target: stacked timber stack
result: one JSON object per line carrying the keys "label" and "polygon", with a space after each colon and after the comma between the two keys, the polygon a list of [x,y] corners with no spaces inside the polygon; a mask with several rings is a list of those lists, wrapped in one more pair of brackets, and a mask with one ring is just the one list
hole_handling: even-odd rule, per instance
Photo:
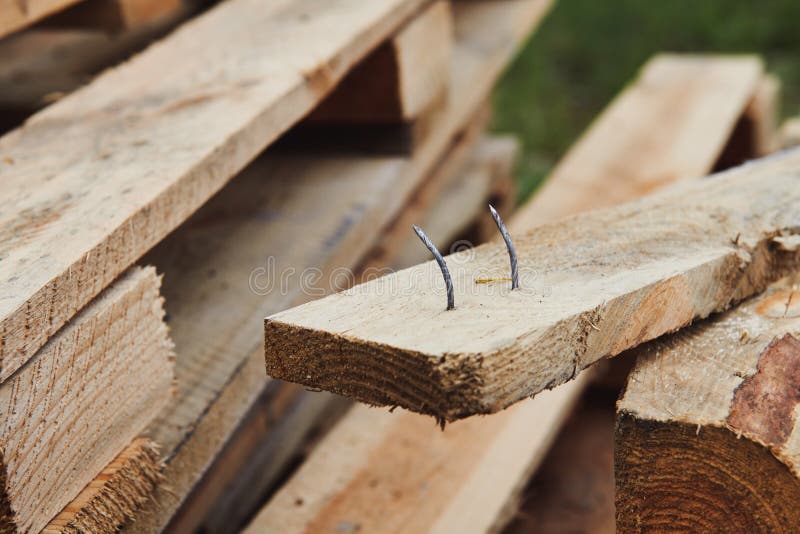
{"label": "stacked timber stack", "polygon": [[[0,281],[0,367],[2,478],[0,532],[227,531],[246,524],[305,451],[309,439],[347,406],[342,400],[267,378],[263,366],[263,317],[356,283],[354,273],[421,262],[425,251],[407,242],[408,223],[423,224],[442,248],[465,237],[487,236],[486,204],[491,200],[507,215],[514,202],[510,175],[518,143],[484,133],[491,114],[487,98],[504,67],[550,6],[549,0],[468,1],[395,0],[378,3],[349,0],[264,3],[254,0],[230,0],[202,11],[173,2],[75,0],[8,5],[0,45],[2,104],[7,133],[0,138]],[[145,49],[151,39],[179,27]]]}
{"label": "stacked timber stack", "polygon": [[[327,531],[346,524],[362,530],[479,532],[500,529],[514,514],[516,499],[529,474],[535,470],[576,398],[589,382],[583,374],[578,379],[489,418],[458,421],[439,431],[425,417],[411,413],[390,413],[361,406],[354,407],[250,525],[250,531]],[[726,58],[661,56],[648,63],[637,81],[610,106],[556,169],[542,192],[512,218],[512,234],[554,218],[630,199],[672,182],[694,178],[710,171],[746,121],[762,122],[761,116],[753,113],[763,70],[759,61],[748,57]],[[562,531],[576,525],[575,531],[613,530],[613,475],[610,455],[602,475],[609,475],[611,489],[589,513],[555,514],[569,507],[569,493],[525,513],[536,513],[533,523],[516,522],[509,528],[523,531]],[[611,451],[614,418],[606,418],[606,450]],[[548,460],[544,467],[562,476],[565,468]],[[347,375],[337,371],[331,375],[337,384],[346,384]],[[572,475],[581,481],[566,486],[583,488],[586,473]],[[756,144],[744,148],[743,159],[754,155]],[[438,294],[441,307],[431,312],[445,316],[442,292]],[[673,117],[665,126],[660,122],[665,113]],[[382,382],[377,391],[385,391],[388,386]],[[386,360],[367,358],[377,365]],[[554,492],[551,485],[541,493]],[[384,374],[397,372],[384,368]]]}

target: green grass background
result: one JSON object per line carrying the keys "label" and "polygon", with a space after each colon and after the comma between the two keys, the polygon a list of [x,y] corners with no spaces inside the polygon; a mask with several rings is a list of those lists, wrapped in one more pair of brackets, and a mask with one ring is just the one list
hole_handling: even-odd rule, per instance
{"label": "green grass background", "polygon": [[529,196],[590,122],[634,76],[648,58],[661,51],[681,52],[758,53],[765,59],[768,70],[778,75],[783,83],[782,116],[800,115],[800,0],[557,0],[555,6],[506,74],[494,94],[495,114],[494,131],[516,133],[524,146],[516,174],[521,201]]}

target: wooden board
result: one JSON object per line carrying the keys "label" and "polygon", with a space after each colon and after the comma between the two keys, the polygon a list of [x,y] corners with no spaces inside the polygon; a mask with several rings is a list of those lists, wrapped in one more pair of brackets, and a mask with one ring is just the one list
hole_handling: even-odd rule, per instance
{"label": "wooden board", "polygon": [[171,16],[177,11],[184,9],[185,0],[85,0],[51,18],[46,22],[50,26],[58,26],[78,28],[99,28],[109,32],[115,32],[154,23],[160,20]]}
{"label": "wooden board", "polygon": [[307,122],[317,123],[333,123],[339,126],[349,123],[401,123],[414,120],[430,108],[446,94],[449,81],[449,68],[454,37],[450,2],[441,0],[436,0],[420,14],[410,21],[390,39],[375,50],[348,74],[336,88],[307,118]]}
{"label": "wooden board", "polygon": [[196,5],[183,4],[168,15],[153,21],[143,21],[120,32],[110,33],[101,29],[37,27],[6,38],[0,41],[0,110],[4,115],[0,128],[10,129],[13,120],[19,122],[34,112],[54,102],[88,82],[99,72],[123,60],[165,34],[198,10]]}
{"label": "wooden board", "polygon": [[730,311],[638,349],[640,355],[619,404],[615,448],[617,530],[621,532],[642,532],[666,527],[704,531],[730,530],[732,524],[740,532],[790,532],[800,523],[800,428],[796,423],[800,369],[800,296],[796,280],[785,280]]}
{"label": "wooden board", "polygon": [[0,172],[4,185],[0,193],[0,378],[5,379],[32,355],[64,323],[134,261],[176,227],[273,140],[320,101],[348,69],[418,9],[423,0],[391,0],[387,2],[283,0],[264,5],[260,0],[234,0],[222,3],[189,22],[127,63],[105,72],[88,85],[30,118],[22,127],[0,138]]}
{"label": "wooden board", "polygon": [[27,364],[0,386],[0,440],[2,444],[0,504],[0,530],[40,531],[112,460],[125,448],[164,407],[171,395],[174,377],[172,347],[163,318],[163,300],[159,294],[160,281],[152,267],[130,269],[49,341]]}
{"label": "wooden board", "polygon": [[0,0],[0,37],[4,36],[32,24],[38,20],[78,2],[80,0]]}
{"label": "wooden board", "polygon": [[479,284],[476,279],[510,276],[505,245],[494,243],[449,256],[455,289],[455,309],[446,311],[442,279],[434,262],[425,263],[272,316],[264,320],[267,373],[274,377],[341,394],[376,405],[397,405],[447,421],[481,413],[491,413],[569,380],[590,364],[716,312],[754,293],[798,266],[800,256],[794,243],[799,221],[790,206],[800,199],[800,149],[699,182],[688,183],[623,206],[567,219],[514,235],[520,266],[520,290],[511,292],[509,283]]}
{"label": "wooden board", "polygon": [[113,534],[127,521],[133,519],[138,508],[150,498],[160,475],[157,446],[147,439],[137,438],[129,445],[56,516],[43,530],[43,534],[75,534],[86,532],[97,534]]}
{"label": "wooden board", "polygon": [[[755,56],[702,56],[661,54],[646,63],[634,84],[621,93],[594,123],[578,143],[584,149],[571,151],[520,215],[529,227],[553,220],[552,210],[564,216],[609,206],[649,193],[666,184],[707,174],[717,160],[757,88],[763,69],[761,61]],[[607,179],[596,181],[585,172],[587,168],[599,169]],[[681,132],[694,132],[691,137],[676,135]],[[630,107],[638,107],[639,113],[630,113]]]}
{"label": "wooden board", "polygon": [[[475,531],[496,530],[513,517],[516,495],[548,449],[559,427],[590,378],[585,372],[575,380],[485,419],[473,418],[449,425],[442,431],[426,422],[424,417],[408,413],[392,414],[357,406],[340,424],[333,435],[320,445],[310,460],[260,513],[251,526],[252,532],[270,526],[312,531],[317,527],[341,526],[368,531],[380,521],[402,532],[407,521],[409,531]],[[689,123],[694,127],[672,130],[675,138],[709,135],[709,125]],[[643,110],[633,101],[618,112],[620,117],[626,108],[632,119],[622,123],[634,128],[651,128],[633,119]],[[588,166],[582,173],[596,178],[586,182],[590,185],[612,179],[601,167]],[[509,222],[513,233],[524,231],[528,217],[515,217]],[[615,133],[628,139],[637,139],[636,133],[619,128]],[[573,150],[595,150],[589,143],[578,143]],[[726,130],[731,121],[724,119],[718,127]],[[683,159],[676,152],[675,166],[679,168]],[[354,447],[366,451],[362,454],[348,452]],[[595,138],[595,142],[605,144],[610,140]],[[419,451],[432,451],[430,459]],[[652,150],[661,150],[666,145],[655,145]],[[708,157],[709,169],[715,158]],[[343,467],[342,460],[354,463]],[[601,190],[597,199],[604,202]],[[682,112],[694,113],[690,107]],[[685,120],[673,123],[686,125]]]}
{"label": "wooden board", "polygon": [[[269,382],[264,374],[262,326],[253,317],[280,310],[324,293],[331,274],[337,267],[351,267],[367,250],[381,228],[393,218],[414,189],[487,97],[493,84],[519,44],[550,5],[547,0],[475,1],[455,6],[456,39],[447,109],[424,145],[410,157],[267,156],[250,167],[224,193],[200,213],[162,248],[155,263],[166,273],[164,286],[172,336],[176,344],[178,393],[165,414],[148,432],[163,448],[166,464],[164,483],[126,531],[148,532],[164,528],[236,428],[245,413]],[[269,255],[276,259],[271,272],[294,269],[287,291],[272,291],[265,295],[250,289],[251,276],[256,276],[255,285],[264,284]],[[304,294],[298,278],[311,267],[319,268],[323,275]]]}

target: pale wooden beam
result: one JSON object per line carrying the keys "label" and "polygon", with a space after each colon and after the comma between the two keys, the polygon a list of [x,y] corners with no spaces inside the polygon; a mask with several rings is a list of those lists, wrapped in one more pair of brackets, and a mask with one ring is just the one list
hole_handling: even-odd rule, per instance
{"label": "pale wooden beam", "polygon": [[[361,407],[354,408],[292,478],[261,511],[250,526],[251,532],[270,527],[317,528],[360,525],[363,532],[389,524],[399,531],[423,532],[497,531],[514,513],[515,498],[532,471],[537,467],[591,375],[584,372],[577,379],[487,418],[474,418],[457,422],[441,431],[422,416],[409,413],[393,413]],[[621,126],[612,133],[628,141],[629,151],[637,151],[637,128],[644,136],[653,126],[636,120],[644,111],[638,99],[627,95],[638,95],[640,91],[626,91],[614,105],[617,112],[600,116],[600,123],[614,116]],[[719,146],[702,144],[706,136],[718,136],[712,124],[680,120],[670,122],[671,135],[663,134],[663,142],[649,146],[656,158],[678,138],[691,147],[693,138],[708,149],[704,172],[711,170]],[[602,146],[614,140],[593,136],[590,130],[564,160],[592,161],[571,152],[596,152],[595,144]],[[588,165],[582,172],[587,188],[618,179],[603,167]],[[510,222],[512,232],[524,232],[534,200],[523,206]],[[663,92],[656,91],[649,95],[656,107],[659,99],[672,100],[671,86],[663,86]],[[641,166],[628,168],[632,180],[649,172],[646,158],[640,158]],[[736,117],[721,117],[716,127],[728,132]],[[682,152],[672,151],[675,169],[681,169],[685,159]],[[716,93],[714,84],[698,84],[696,90],[711,91],[724,99],[725,93]],[[685,95],[702,107],[706,100],[699,95]],[[694,58],[687,58],[687,72],[696,72]],[[563,180],[565,175],[556,169],[550,180]],[[692,114],[701,111],[685,106],[679,113]],[[595,195],[597,202],[605,202],[602,188]],[[431,457],[420,457],[419,450],[431,451]],[[730,107],[731,115],[738,116],[743,110]],[[570,210],[573,203],[565,201],[564,210]],[[363,454],[351,453],[354,444]],[[636,188],[628,188],[629,195],[636,195]],[[672,74],[685,78],[678,69]],[[342,467],[342,460],[353,463]],[[580,196],[582,188],[572,192]]]}
{"label": "pale wooden beam", "polygon": [[40,530],[81,492],[145,427],[166,405],[173,392],[174,371],[172,346],[163,317],[163,300],[159,294],[160,280],[153,267],[141,268],[135,267],[122,276],[45,344],[27,364],[0,386],[0,481],[0,528],[23,532]]}
{"label": "pale wooden beam", "polygon": [[376,405],[398,405],[448,421],[479,413],[491,413],[564,382],[592,363],[719,311],[756,292],[800,264],[796,241],[800,217],[793,207],[800,199],[800,154],[799,150],[750,164],[703,181],[687,183],[623,206],[582,215],[514,235],[520,263],[520,290],[511,291],[508,281],[480,285],[476,280],[509,276],[506,246],[494,243],[449,256],[455,287],[455,309],[446,311],[442,280],[434,263],[429,262],[272,316],[265,320],[266,370],[271,376],[342,394]]}
{"label": "pale wooden beam", "polygon": [[0,207],[0,381],[22,365],[64,323],[132,263],[186,219],[271,142],[313,108],[356,63],[425,3],[421,0],[391,0],[387,2],[363,2],[356,0],[272,2],[265,6],[261,0],[234,0],[218,4],[122,65],[105,72],[89,84],[30,118],[23,126],[0,138],[0,172],[3,178]]}
{"label": "pale wooden beam", "polygon": [[[755,93],[763,71],[762,61],[755,56],[715,56],[659,54],[645,64],[635,83],[622,92],[591,126],[579,142],[585,149],[570,151],[525,209],[518,216],[529,227],[551,221],[555,218],[614,205],[651,192],[664,185],[684,179],[694,179],[710,172]],[[597,180],[585,169],[593,169],[604,174],[605,180]],[[698,132],[690,137],[675,136],[675,132]]]}
{"label": "pale wooden beam", "polygon": [[735,309],[637,349],[639,356],[618,407],[615,453],[617,526],[619,532],[639,532],[667,528],[712,531],[729,530],[733,524],[741,532],[771,532],[792,531],[800,521],[800,429],[796,423],[800,383],[800,294],[795,280],[783,280]]}

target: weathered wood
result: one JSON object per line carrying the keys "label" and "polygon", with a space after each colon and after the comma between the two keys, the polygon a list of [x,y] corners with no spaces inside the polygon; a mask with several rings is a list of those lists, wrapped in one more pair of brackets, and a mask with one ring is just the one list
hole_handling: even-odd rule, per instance
{"label": "weathered wood", "polygon": [[275,138],[309,111],[357,61],[418,9],[424,0],[393,0],[381,2],[302,0],[264,3],[259,0],[234,0],[222,3],[189,22],[127,63],[105,72],[88,85],[33,116],[22,127],[0,138],[0,173],[4,185],[0,194],[0,378],[5,379],[32,355],[64,323],[135,260],[174,229]]}
{"label": "weathered wood", "polygon": [[[492,86],[517,47],[550,5],[549,0],[475,1],[455,6],[456,39],[448,104],[434,132],[412,157],[303,157],[268,156],[254,164],[196,218],[160,248],[162,259],[155,262],[165,273],[164,289],[177,356],[178,394],[161,418],[148,432],[162,446],[166,459],[165,482],[125,531],[147,532],[163,529],[236,428],[243,415],[266,386],[261,325],[251,317],[275,312],[324,293],[335,268],[349,267],[365,253],[379,231],[397,213],[409,195],[488,96]],[[287,272],[282,269],[293,269],[286,292],[281,291],[280,278],[266,296],[250,289],[248,282],[253,275],[256,291],[263,291],[267,272]],[[303,272],[314,276],[305,285],[312,291],[304,293],[298,279]],[[323,272],[315,284],[318,271],[307,271],[312,266]],[[267,263],[268,255],[275,256],[273,268]]]}
{"label": "weathered wood", "polygon": [[504,245],[494,243],[449,256],[455,288],[456,309],[445,312],[443,283],[432,261],[269,317],[265,321],[265,355],[269,375],[379,405],[398,405],[448,421],[475,414],[496,412],[517,401],[564,382],[592,363],[709,315],[759,291],[800,264],[800,255],[793,242],[800,226],[800,218],[790,206],[800,199],[800,153],[800,149],[700,181],[679,186],[626,205],[575,217],[514,235],[520,263],[520,291],[510,291],[510,283],[480,284],[479,279],[508,276],[508,258]]}
{"label": "weathered wood", "polygon": [[49,15],[76,3],[81,0],[0,0],[0,37],[4,36],[27,26]]}
{"label": "weathered wood", "polygon": [[135,438],[166,404],[172,392],[173,374],[172,348],[163,319],[163,300],[159,294],[160,281],[153,268],[135,268],[125,274],[82,311],[49,341],[26,365],[0,386],[0,441],[2,448],[0,502],[0,531],[36,532],[43,528]]}
{"label": "weathered wood", "polygon": [[105,534],[113,534],[127,521],[133,519],[138,508],[151,497],[153,489],[160,476],[160,467],[156,445],[147,439],[138,438],[126,448],[59,513],[43,530],[43,534],[78,534],[82,533]]}
{"label": "weathered wood", "polygon": [[[266,526],[321,527],[328,525],[363,526],[362,531],[368,531],[370,525],[402,525],[412,517],[408,530],[476,531],[497,530],[513,516],[516,495],[547,450],[558,428],[589,379],[586,372],[575,380],[485,419],[473,418],[450,425],[441,431],[425,422],[423,417],[407,413],[393,414],[357,407],[337,426],[338,437],[330,436],[314,453],[308,467],[303,467],[262,511],[251,526],[252,531]],[[706,124],[675,120],[674,138],[715,135]],[[621,125],[648,130],[653,126],[634,120],[643,111],[634,99],[625,108],[632,118]],[[589,165],[582,173],[596,177],[587,181],[587,188],[613,178],[604,168]],[[523,231],[529,217],[514,217],[509,224],[514,233]],[[362,435],[371,444],[361,456],[346,452],[361,443]],[[636,134],[621,127],[614,133],[630,140],[638,139]],[[350,470],[340,464],[342,454],[356,463]],[[573,150],[595,151],[590,143],[582,141]],[[420,457],[419,450],[434,451],[435,457]],[[677,169],[684,160],[679,153],[673,152]],[[719,128],[728,129],[732,119],[720,120]],[[664,150],[667,144],[651,146],[652,151]],[[564,174],[555,171],[552,179],[563,179]],[[607,144],[609,139],[593,138],[596,143]],[[597,201],[604,202],[603,191],[598,190]],[[693,108],[683,108],[681,113],[694,113]],[[707,171],[716,159],[709,156]],[[632,167],[629,173],[645,172]],[[693,101],[702,103],[704,98],[695,97]],[[565,210],[570,209],[571,203],[565,201]],[[621,109],[615,116],[625,118]],[[397,497],[386,501],[386,495]],[[662,97],[670,98],[667,90]],[[568,154],[567,158],[582,159]],[[372,501],[376,493],[380,500]],[[373,475],[391,474],[377,478]]]}
{"label": "weathered wood", "polygon": [[[562,216],[614,205],[651,192],[667,184],[686,178],[694,178],[708,174],[725,146],[734,128],[753,95],[763,71],[762,62],[756,56],[703,56],[662,54],[655,57],[644,66],[636,82],[620,94],[595,122],[578,143],[584,149],[571,151],[520,216],[529,227],[553,220],[551,209]],[[605,180],[593,180],[594,174],[587,176],[586,169],[595,169],[605,175]],[[694,132],[691,137],[676,135],[683,132]],[[638,107],[639,113],[630,113],[632,107]]]}
{"label": "weathered wood", "polygon": [[442,0],[436,0],[352,70],[321,104],[309,116],[306,122],[319,123],[333,123],[339,126],[351,122],[370,123],[400,123],[414,120],[431,107],[446,94],[449,81],[449,68],[454,37],[450,3]]}
{"label": "weathered wood", "polygon": [[724,314],[637,349],[639,356],[623,397],[619,400],[615,450],[617,527],[620,532],[641,532],[669,528],[701,531],[792,532],[800,521],[800,433],[795,416],[800,387],[800,341],[796,338],[800,324],[800,294],[796,289],[797,280],[782,280],[764,293]]}

